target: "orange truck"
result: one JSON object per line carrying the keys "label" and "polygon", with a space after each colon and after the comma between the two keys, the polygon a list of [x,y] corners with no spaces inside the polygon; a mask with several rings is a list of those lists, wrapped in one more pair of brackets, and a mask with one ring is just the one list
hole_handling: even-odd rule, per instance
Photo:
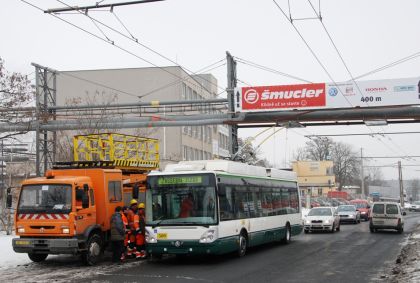
{"label": "orange truck", "polygon": [[[25,180],[22,184],[15,215],[15,228],[16,234],[20,238],[14,238],[12,242],[14,251],[20,253],[27,253],[30,259],[36,263],[45,260],[49,254],[80,254],[84,262],[89,265],[93,265],[98,262],[110,238],[110,219],[116,207],[127,205],[132,198],[142,200],[140,192],[144,192],[147,173],[158,168],[159,164],[158,144],[157,140],[117,134],[97,134],[99,135],[76,136],[74,140],[74,149],[75,161],[58,163],[42,177]],[[84,161],[78,161],[82,155]]]}

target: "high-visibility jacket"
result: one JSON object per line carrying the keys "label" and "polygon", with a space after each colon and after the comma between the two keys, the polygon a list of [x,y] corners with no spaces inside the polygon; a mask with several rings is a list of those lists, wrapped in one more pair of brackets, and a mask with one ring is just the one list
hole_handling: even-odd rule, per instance
{"label": "high-visibility jacket", "polygon": [[135,231],[139,231],[140,229],[140,218],[138,214],[134,214],[133,219],[133,227]]}
{"label": "high-visibility jacket", "polygon": [[133,211],[130,209],[129,208],[127,216],[128,224],[131,230],[134,230],[134,218],[135,214],[134,211]]}
{"label": "high-visibility jacket", "polygon": [[127,229],[128,225],[128,220],[125,214],[123,213],[121,213],[122,219],[124,225],[124,229]]}

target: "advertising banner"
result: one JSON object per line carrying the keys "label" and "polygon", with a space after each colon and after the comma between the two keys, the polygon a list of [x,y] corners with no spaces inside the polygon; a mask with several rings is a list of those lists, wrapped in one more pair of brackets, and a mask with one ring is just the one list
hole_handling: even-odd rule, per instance
{"label": "advertising banner", "polygon": [[353,82],[327,83],[300,84],[294,85],[262,86],[235,88],[235,111],[240,112],[277,111],[299,109],[299,110],[312,109],[330,109],[343,108],[366,107],[378,107],[404,105],[415,105],[420,104],[420,77],[412,78]]}

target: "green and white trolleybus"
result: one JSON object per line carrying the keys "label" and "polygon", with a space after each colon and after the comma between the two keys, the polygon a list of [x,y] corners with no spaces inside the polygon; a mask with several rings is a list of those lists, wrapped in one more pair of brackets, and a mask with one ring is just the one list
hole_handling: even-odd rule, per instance
{"label": "green and white trolleybus", "polygon": [[277,241],[288,243],[293,235],[301,234],[302,228],[302,222],[297,180],[294,172],[247,165],[242,163],[222,160],[211,160],[207,161],[187,161],[168,165],[163,172],[152,172],[147,177],[146,200],[146,230],[147,252],[153,256],[159,257],[164,254],[220,254],[232,252],[237,252],[239,256],[245,255],[247,248],[265,243]]}

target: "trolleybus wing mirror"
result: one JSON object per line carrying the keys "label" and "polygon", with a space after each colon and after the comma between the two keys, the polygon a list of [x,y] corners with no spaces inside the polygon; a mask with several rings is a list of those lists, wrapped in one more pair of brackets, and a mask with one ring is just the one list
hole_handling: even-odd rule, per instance
{"label": "trolleybus wing mirror", "polygon": [[218,195],[221,196],[226,196],[226,188],[223,186],[219,187],[218,188]]}

